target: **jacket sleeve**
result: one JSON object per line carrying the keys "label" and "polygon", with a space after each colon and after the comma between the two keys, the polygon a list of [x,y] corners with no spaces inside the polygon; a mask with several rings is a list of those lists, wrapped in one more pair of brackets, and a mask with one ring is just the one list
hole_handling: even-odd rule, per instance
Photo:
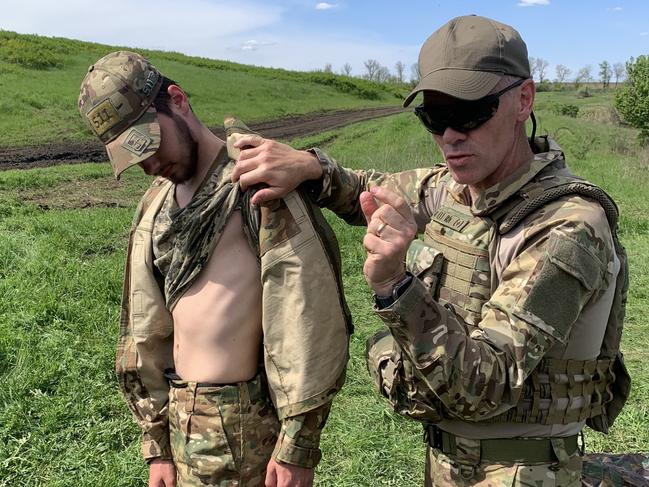
{"label": "jacket sleeve", "polygon": [[421,281],[415,278],[408,288],[392,306],[377,311],[411,363],[419,383],[438,398],[452,416],[465,420],[481,420],[502,413],[517,403],[526,379],[553,344],[567,341],[573,324],[588,301],[597,298],[611,285],[613,256],[610,232],[602,211],[599,220],[591,224],[584,223],[574,208],[568,207],[567,213],[557,226],[548,225],[530,238],[531,242],[505,268],[501,281],[489,301],[484,306],[478,327],[469,326],[447,306],[442,306],[435,300]]}
{"label": "jacket sleeve", "polygon": [[353,170],[342,167],[332,158],[315,147],[309,151],[316,156],[323,170],[323,175],[321,179],[306,185],[310,197],[321,207],[325,207],[347,222],[354,225],[367,225],[360,206],[359,197],[361,192],[368,190],[373,186],[385,187],[405,198],[408,202],[421,232],[429,221],[434,211],[435,192],[442,190],[439,180],[446,171],[445,166],[436,166],[432,168],[414,169],[396,173],[383,173],[372,169],[368,170]]}
{"label": "jacket sleeve", "polygon": [[157,458],[171,459],[168,423],[168,384],[164,376],[164,370],[173,367],[173,320],[165,306],[163,297],[152,269],[152,252],[150,227],[145,216],[141,222],[135,222],[128,245],[123,291],[119,338],[116,359],[116,372],[122,393],[142,433],[142,454],[147,461]]}
{"label": "jacket sleeve", "polygon": [[319,447],[321,434],[329,414],[332,400],[302,414],[284,418],[281,422],[281,430],[272,457],[278,462],[291,464],[306,468],[315,468],[321,459],[321,451]]}
{"label": "jacket sleeve", "polygon": [[348,356],[348,344],[351,320],[344,298],[340,276],[340,258],[333,233],[318,210],[296,191],[269,207],[262,207],[259,237],[261,261],[262,297],[262,323],[264,335],[264,362],[270,393],[282,426],[274,454],[276,460],[306,467],[314,467],[320,459],[319,441],[333,398],[343,384]]}

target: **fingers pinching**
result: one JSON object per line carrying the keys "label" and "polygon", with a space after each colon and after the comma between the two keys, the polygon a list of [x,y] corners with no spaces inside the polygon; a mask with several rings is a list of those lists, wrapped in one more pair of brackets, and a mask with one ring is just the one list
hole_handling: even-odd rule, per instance
{"label": "fingers pinching", "polygon": [[248,147],[257,147],[263,143],[265,139],[257,134],[247,134],[240,137],[235,141],[233,145],[235,148],[242,149]]}
{"label": "fingers pinching", "polygon": [[379,186],[375,186],[370,189],[370,192],[376,200],[393,208],[403,217],[409,220],[413,220],[412,211],[407,201],[402,197],[390,190]]}

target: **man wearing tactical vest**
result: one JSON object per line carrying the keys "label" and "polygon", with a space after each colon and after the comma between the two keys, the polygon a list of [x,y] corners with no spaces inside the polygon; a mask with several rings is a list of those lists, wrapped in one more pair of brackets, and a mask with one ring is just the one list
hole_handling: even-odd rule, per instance
{"label": "man wearing tactical vest", "polygon": [[257,136],[246,136],[238,142],[245,149],[232,176],[244,187],[265,182],[269,187],[257,193],[252,201],[261,202],[277,196],[305,181],[313,199],[353,224],[368,225],[363,243],[368,253],[363,272],[375,295],[375,311],[388,327],[368,340],[367,365],[378,389],[398,412],[423,423],[427,445],[426,486],[579,486],[582,462],[578,436],[585,424],[605,432],[628,397],[630,383],[619,349],[628,284],[625,252],[617,239],[617,207],[604,191],[569,172],[561,150],[550,138],[526,138],[525,121],[532,116],[535,86],[530,74],[526,45],[513,27],[475,15],[449,20],[424,43],[418,60],[421,80],[403,104],[407,107],[420,92],[424,100],[414,111],[445,155],[446,164],[394,174],[346,170],[318,149],[303,152]]}
{"label": "man wearing tactical vest", "polygon": [[240,121],[226,120],[227,145],[196,118],[184,91],[138,54],[121,50],[107,55],[91,66],[80,88],[79,107],[82,116],[106,147],[116,178],[130,166],[140,165],[147,174],[158,176],[139,204],[130,234],[125,275],[116,368],[122,392],[143,434],[142,451],[150,465],[149,485],[157,487],[214,485],[308,487],[313,483],[313,470],[320,459],[319,441],[333,398],[344,380],[351,322],[340,284],[340,260],[337,244],[319,209],[295,191],[263,209],[250,204],[252,190],[242,191],[230,178],[238,152],[232,146],[237,137],[250,132]]}

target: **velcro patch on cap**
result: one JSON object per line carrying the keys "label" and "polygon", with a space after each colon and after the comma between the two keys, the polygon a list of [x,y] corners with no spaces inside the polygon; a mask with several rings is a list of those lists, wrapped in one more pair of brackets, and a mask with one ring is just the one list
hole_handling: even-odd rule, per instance
{"label": "velcro patch on cap", "polygon": [[152,142],[152,139],[139,131],[133,127],[129,133],[122,144],[122,147],[139,156],[143,154],[147,148]]}
{"label": "velcro patch on cap", "polygon": [[110,99],[106,99],[89,111],[86,116],[91,124],[93,129],[98,137],[100,137],[122,120],[119,114],[113,105]]}
{"label": "velcro patch on cap", "polygon": [[154,71],[149,71],[146,78],[144,86],[142,88],[142,93],[147,96],[149,96],[156,85],[160,76]]}

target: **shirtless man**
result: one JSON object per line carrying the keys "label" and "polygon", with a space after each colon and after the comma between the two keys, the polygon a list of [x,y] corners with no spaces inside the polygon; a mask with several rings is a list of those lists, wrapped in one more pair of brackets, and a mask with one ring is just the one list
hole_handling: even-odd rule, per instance
{"label": "shirtless man", "polygon": [[258,208],[250,204],[252,191],[243,192],[230,180],[236,154],[231,143],[248,128],[233,120],[226,122],[228,143],[218,138],[196,117],[183,90],[138,54],[119,50],[104,57],[91,66],[82,83],[79,99],[79,112],[105,145],[116,177],[131,166],[138,165],[148,174],[158,176],[139,204],[130,235],[126,267],[116,367],[122,392],[143,434],[143,454],[150,466],[149,486],[312,486],[313,470],[320,459],[319,440],[333,397],[344,381],[350,319],[340,284],[339,255],[334,236],[319,212],[295,191],[271,207]]}

